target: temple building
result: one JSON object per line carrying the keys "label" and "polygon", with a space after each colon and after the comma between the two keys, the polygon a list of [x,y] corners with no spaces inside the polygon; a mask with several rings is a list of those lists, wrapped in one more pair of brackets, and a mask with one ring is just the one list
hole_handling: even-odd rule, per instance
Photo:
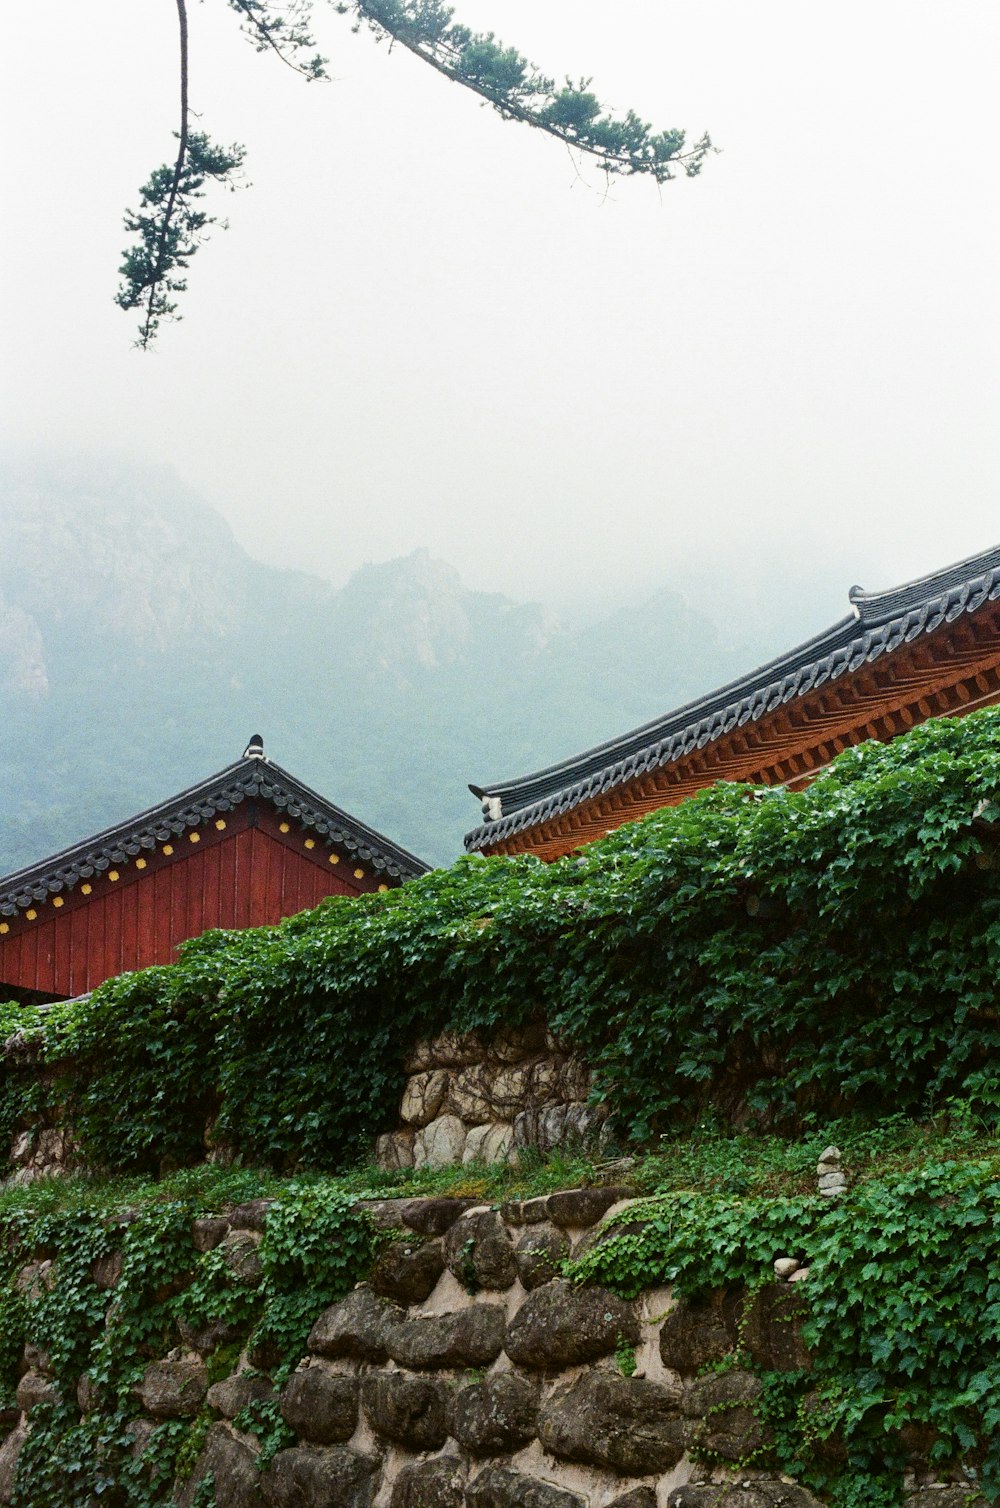
{"label": "temple building", "polygon": [[427,870],[427,864],[319,796],[266,757],[256,735],[239,761],[155,807],[35,865],[0,879],[0,996],[49,1000],[80,995],[114,974],[171,961],[177,944],[210,928],[242,928],[272,924],[332,895],[354,896],[390,889]]}
{"label": "temple building", "polygon": [[491,854],[531,853],[552,860],[654,809],[678,803],[696,791],[721,780],[796,787],[807,783],[845,748],[870,739],[886,741],[933,716],[959,714],[1000,701],[1000,551],[998,547],[902,586],[882,593],[850,589],[850,613],[826,631],[743,677],[638,729],[533,774],[469,788],[481,802],[484,821],[465,837],[466,849]]}

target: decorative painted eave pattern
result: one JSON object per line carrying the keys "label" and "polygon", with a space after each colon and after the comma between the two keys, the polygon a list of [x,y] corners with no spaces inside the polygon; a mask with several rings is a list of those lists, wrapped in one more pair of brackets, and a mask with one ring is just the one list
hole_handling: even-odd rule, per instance
{"label": "decorative painted eave pattern", "polygon": [[888,591],[871,593],[854,586],[849,593],[852,613],[821,634],[745,676],[650,723],[555,766],[518,779],[474,788],[476,794],[501,801],[501,815],[466,834],[465,845],[469,851],[489,848],[525,830],[555,818],[642,775],[677,762],[732,732],[877,660],[1000,597],[1000,546],[932,574]]}
{"label": "decorative painted eave pattern", "polygon": [[0,879],[0,916],[11,917],[133,859],[238,808],[245,800],[257,798],[318,836],[330,846],[371,865],[377,871],[401,882],[427,871],[429,865],[331,804],[268,759],[248,757],[162,804],[36,864]]}

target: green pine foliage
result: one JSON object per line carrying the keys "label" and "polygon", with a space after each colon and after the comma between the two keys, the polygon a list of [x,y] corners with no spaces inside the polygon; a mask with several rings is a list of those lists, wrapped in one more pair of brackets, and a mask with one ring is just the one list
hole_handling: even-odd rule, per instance
{"label": "green pine foliage", "polygon": [[1000,813],[1000,711],[992,708],[961,720],[935,720],[894,743],[849,750],[805,792],[724,785],[619,830],[575,856],[547,866],[533,859],[467,859],[382,896],[332,900],[275,928],[212,933],[183,946],[178,964],[112,979],[86,999],[25,1020],[48,1067],[44,1089],[36,1069],[15,1058],[4,1071],[0,1113],[11,1126],[27,1103],[67,1107],[92,1161],[110,1170],[148,1170],[198,1159],[207,1120],[249,1160],[279,1168],[342,1166],[395,1117],[406,1049],[418,1035],[544,1018],[590,1062],[622,1137],[640,1143],[709,1113],[743,1124],[792,1130],[847,1113],[923,1115],[958,1095],[989,1121],[1000,1111],[996,982],[1000,957],[1000,893],[992,819]]}

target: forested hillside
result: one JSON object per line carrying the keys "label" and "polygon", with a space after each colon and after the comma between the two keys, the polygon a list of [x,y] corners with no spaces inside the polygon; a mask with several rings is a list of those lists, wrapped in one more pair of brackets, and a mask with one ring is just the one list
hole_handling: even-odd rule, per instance
{"label": "forested hillside", "polygon": [[468,589],[450,566],[422,552],[359,570],[344,587],[251,560],[220,517],[168,470],[92,458],[6,463],[0,469],[0,710],[4,731],[0,754],[0,874],[11,871],[173,793],[238,757],[250,731],[261,731],[269,754],[323,794],[434,863],[452,860],[479,812],[466,783],[517,773],[557,760],[710,688],[753,659],[746,645],[737,657],[720,645],[713,626],[669,590],[599,623],[569,630],[543,607]]}

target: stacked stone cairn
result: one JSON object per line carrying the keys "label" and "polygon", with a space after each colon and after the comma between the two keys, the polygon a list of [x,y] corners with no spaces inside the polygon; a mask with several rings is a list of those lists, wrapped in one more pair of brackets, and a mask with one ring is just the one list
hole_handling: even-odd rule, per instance
{"label": "stacked stone cairn", "polygon": [[823,1197],[833,1200],[841,1197],[847,1191],[847,1180],[841,1165],[841,1152],[836,1146],[830,1146],[822,1153],[817,1165],[818,1191]]}
{"label": "stacked stone cairn", "polygon": [[[720,1289],[693,1303],[659,1288],[630,1303],[599,1287],[574,1286],[559,1275],[561,1260],[609,1237],[608,1219],[632,1208],[621,1188],[583,1188],[493,1207],[447,1198],[371,1201],[366,1207],[386,1236],[367,1281],[316,1317],[306,1354],[279,1392],[271,1376],[279,1358],[245,1345],[230,1375],[210,1385],[206,1359],[241,1336],[213,1327],[203,1332],[181,1323],[174,1350],[149,1362],[135,1395],[142,1411],[132,1424],[133,1452],[140,1460],[158,1420],[214,1415],[192,1475],[173,1489],[177,1508],[195,1508],[211,1483],[217,1508],[819,1508],[813,1496],[776,1470],[771,1427],[758,1409],[762,1383],[746,1363],[777,1372],[810,1367],[800,1334],[804,1290],[789,1281],[803,1264],[754,1295]],[[217,1250],[241,1281],[253,1286],[260,1278],[259,1247],[269,1201],[257,1201],[193,1224],[196,1250]],[[36,1407],[56,1392],[47,1355],[29,1345],[8,1436],[0,1449],[0,1504],[13,1500],[18,1453]],[[914,1441],[905,1508],[983,1508],[960,1471],[934,1476]],[[297,1439],[260,1468],[254,1410],[275,1404]],[[25,1293],[50,1289],[54,1270],[50,1260],[28,1264],[20,1276]],[[112,1302],[121,1273],[120,1257],[103,1258],[94,1277]],[[102,1402],[83,1375],[75,1399],[82,1413],[99,1409]],[[836,1440],[819,1446],[836,1458]],[[705,1370],[728,1359],[730,1370]]]}
{"label": "stacked stone cairn", "polygon": [[591,1144],[599,1140],[607,1112],[604,1107],[586,1104],[592,1085],[591,1072],[539,1022],[524,1027],[499,1029],[488,1041],[476,1033],[461,1035],[447,1033],[418,1043],[403,1064],[408,1076],[400,1106],[401,1128],[378,1138],[376,1160],[386,1169],[513,1161],[520,1150],[531,1147],[545,1151],[574,1144]]}

